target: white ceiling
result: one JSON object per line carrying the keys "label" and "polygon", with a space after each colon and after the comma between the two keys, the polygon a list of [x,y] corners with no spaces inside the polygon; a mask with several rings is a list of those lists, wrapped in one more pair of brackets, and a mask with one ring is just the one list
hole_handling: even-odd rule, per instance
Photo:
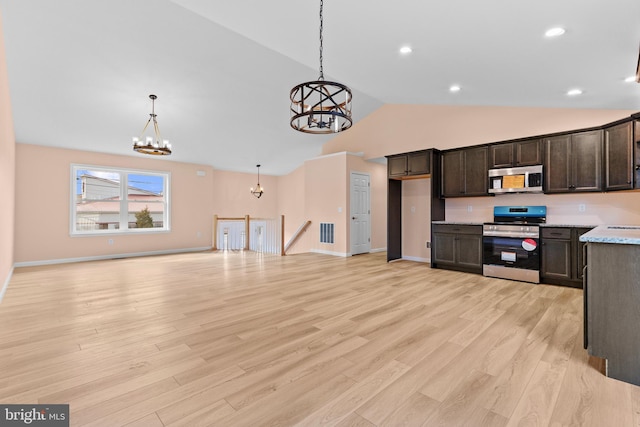
{"label": "white ceiling", "polygon": [[[156,111],[162,135],[173,143],[174,154],[167,159],[211,165],[218,169],[255,173],[255,164],[262,163],[261,173],[282,176],[321,152],[321,145],[332,136],[300,134],[289,127],[289,92],[293,85],[318,78],[318,54],[319,0],[235,0],[0,0],[16,138],[18,142],[140,156],[131,151],[131,137],[139,134],[150,112],[149,93],[157,94]],[[640,109],[640,84],[623,82],[635,73],[640,47],[640,0],[503,0],[467,1],[400,0],[376,2],[369,0],[327,0],[324,5],[324,77],[346,84],[354,91],[354,124],[385,103],[485,105],[617,109]],[[544,38],[544,31],[555,26],[565,26],[567,34],[555,39]],[[397,49],[406,44],[413,48],[412,55],[402,56]],[[565,93],[572,88],[582,88],[583,96],[569,97]],[[447,90],[454,82],[463,88],[456,94]]]}

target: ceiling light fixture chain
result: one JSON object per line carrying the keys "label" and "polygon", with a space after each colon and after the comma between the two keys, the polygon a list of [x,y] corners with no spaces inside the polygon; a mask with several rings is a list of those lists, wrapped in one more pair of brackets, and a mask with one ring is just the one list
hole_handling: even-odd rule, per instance
{"label": "ceiling light fixture chain", "polygon": [[[157,120],[157,116],[155,113],[155,101],[158,97],[152,93],[149,97],[152,101],[152,111],[139,137],[133,137],[133,150],[139,153],[153,155],[169,155],[172,153],[171,149],[171,145],[168,140],[162,140]],[[153,137],[147,136],[145,141],[144,135],[151,121],[153,121],[153,123],[155,142]]]}
{"label": "ceiling light fixture chain", "polygon": [[290,98],[291,102],[290,111],[291,116],[290,124],[293,129],[306,133],[319,134],[337,133],[349,129],[352,125],[351,111],[352,93],[348,87],[340,83],[324,80],[323,59],[323,0],[320,0],[319,57],[319,76],[317,80],[299,84],[290,91]]}
{"label": "ceiling light fixture chain", "polygon": [[323,69],[323,0],[320,0],[320,9],[319,16],[320,20],[319,37],[320,42],[319,51],[319,62],[320,66],[319,69],[319,80],[324,80]]}
{"label": "ceiling light fixture chain", "polygon": [[260,169],[261,165],[260,164],[256,165],[256,166],[258,170],[258,180],[257,185],[255,188],[251,187],[250,190],[251,194],[255,196],[256,198],[260,198],[264,193],[264,189],[260,184]]}

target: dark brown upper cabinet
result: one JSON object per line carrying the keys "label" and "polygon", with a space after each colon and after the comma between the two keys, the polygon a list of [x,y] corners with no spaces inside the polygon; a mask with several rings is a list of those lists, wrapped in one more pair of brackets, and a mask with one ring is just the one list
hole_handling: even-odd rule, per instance
{"label": "dark brown upper cabinet", "polygon": [[489,169],[500,168],[505,168],[519,166],[541,165],[543,160],[542,151],[542,141],[539,139],[530,140],[499,144],[489,146]]}
{"label": "dark brown upper cabinet", "polygon": [[633,139],[633,130],[631,121],[604,129],[604,147],[605,163],[604,170],[605,174],[604,181],[605,191],[632,189],[633,187],[634,166],[633,149],[634,144]]}
{"label": "dark brown upper cabinet", "polygon": [[388,177],[390,178],[417,177],[431,174],[430,167],[431,151],[429,150],[421,151],[391,156],[388,156],[387,160],[388,168]]}
{"label": "dark brown upper cabinet", "polygon": [[545,179],[544,184],[546,193],[603,191],[602,178],[602,170],[603,134],[602,130],[596,130],[556,136],[544,139],[544,151],[545,155],[544,170]]}
{"label": "dark brown upper cabinet", "polygon": [[446,152],[442,153],[442,193],[443,197],[482,196],[488,195],[488,148],[484,146]]}

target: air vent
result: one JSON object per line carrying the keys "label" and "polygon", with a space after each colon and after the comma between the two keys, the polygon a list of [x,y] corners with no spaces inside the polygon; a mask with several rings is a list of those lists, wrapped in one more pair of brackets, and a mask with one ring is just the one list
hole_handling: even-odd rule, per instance
{"label": "air vent", "polygon": [[333,244],[334,242],[334,223],[320,223],[320,243],[324,243]]}

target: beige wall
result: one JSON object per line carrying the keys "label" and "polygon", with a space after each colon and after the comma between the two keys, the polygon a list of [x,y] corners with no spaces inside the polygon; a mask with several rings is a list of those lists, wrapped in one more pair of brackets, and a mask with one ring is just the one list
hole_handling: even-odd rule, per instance
{"label": "beige wall", "polygon": [[[640,192],[634,191],[620,191],[608,193],[587,193],[554,195],[534,194],[510,194],[493,197],[459,198],[446,200],[446,210],[447,220],[458,221],[475,221],[480,222],[493,220],[493,205],[546,205],[548,211],[547,222],[551,224],[584,225],[619,224],[640,225]],[[584,212],[580,212],[580,204],[585,206]]]}
{"label": "beige wall", "polygon": [[[333,155],[325,156],[306,161],[304,165],[305,169],[305,217],[313,222],[307,232],[311,244],[309,250],[338,255],[346,255],[348,251],[347,217],[348,213],[346,180],[347,172],[347,153],[339,153]],[[335,244],[320,243],[319,234],[320,222],[335,223]]]}
{"label": "beige wall", "polygon": [[213,174],[213,213],[223,217],[242,217],[246,215],[257,218],[274,218],[280,214],[278,210],[278,197],[279,191],[278,178],[261,174],[260,183],[265,192],[261,198],[254,197],[250,192],[250,188],[256,187],[258,179],[257,173],[252,174],[215,170]]}
{"label": "beige wall", "polygon": [[445,149],[500,141],[602,125],[629,116],[637,111],[626,110],[527,108],[474,106],[405,105],[387,104],[361,120],[347,132],[342,133],[323,145],[323,154],[346,151],[355,152],[363,152],[365,159],[378,158],[388,155],[430,148]]}
{"label": "beige wall", "polygon": [[[288,243],[300,226],[308,220],[305,211],[305,193],[306,183],[305,178],[306,176],[304,164],[289,174],[285,176],[278,177],[278,206],[281,214],[285,216],[284,244]],[[292,254],[306,252],[311,248],[312,242],[311,228],[308,228],[287,251],[287,254]]]}
{"label": "beige wall", "polygon": [[430,230],[431,214],[430,216],[431,178],[427,179],[407,180],[402,181],[402,254],[404,259],[426,262],[430,262],[430,249],[427,249],[425,243],[430,240]]}
{"label": "beige wall", "polygon": [[13,251],[14,241],[15,180],[15,143],[8,82],[2,25],[2,17],[0,13],[0,201],[0,257],[0,299],[2,299],[3,290],[9,279],[13,267],[14,259]]}
{"label": "beige wall", "polygon": [[[211,221],[213,209],[213,169],[209,166],[181,163],[146,157],[122,156],[47,147],[18,143],[16,153],[16,210],[14,255],[16,263],[37,263],[79,259],[107,257],[119,254],[134,254],[193,249],[211,246]],[[71,237],[69,227],[70,201],[70,173],[72,163],[96,166],[118,167],[145,170],[167,171],[171,173],[171,232],[148,234]],[[196,171],[203,171],[206,176],[198,176]]]}

